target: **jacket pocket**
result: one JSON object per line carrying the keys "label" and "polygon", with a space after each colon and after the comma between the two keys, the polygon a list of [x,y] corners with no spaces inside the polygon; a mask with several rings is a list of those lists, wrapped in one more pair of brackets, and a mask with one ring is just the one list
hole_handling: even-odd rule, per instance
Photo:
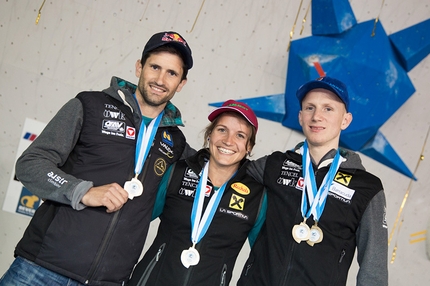
{"label": "jacket pocket", "polygon": [[152,259],[145,270],[140,279],[137,285],[140,286],[146,285],[147,281],[149,278],[154,268],[159,260],[166,245],[166,243],[163,243],[159,248],[156,254]]}

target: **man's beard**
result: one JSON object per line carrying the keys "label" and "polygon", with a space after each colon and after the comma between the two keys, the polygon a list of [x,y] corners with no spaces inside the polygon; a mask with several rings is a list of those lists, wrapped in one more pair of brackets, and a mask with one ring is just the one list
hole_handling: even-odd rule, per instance
{"label": "man's beard", "polygon": [[[145,103],[151,106],[156,107],[157,107],[166,103],[173,97],[171,96],[164,97],[161,99],[156,101],[152,100],[150,96],[148,95],[149,93],[147,89],[143,86],[138,86],[139,90]],[[154,85],[159,86],[158,84],[152,83]],[[160,86],[160,87],[165,88],[164,86]]]}

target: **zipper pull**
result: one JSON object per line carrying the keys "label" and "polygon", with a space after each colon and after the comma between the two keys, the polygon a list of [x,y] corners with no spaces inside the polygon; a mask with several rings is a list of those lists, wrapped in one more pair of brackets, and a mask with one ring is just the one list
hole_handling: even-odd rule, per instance
{"label": "zipper pull", "polygon": [[343,257],[344,257],[346,253],[345,249],[343,249],[340,256],[339,263],[341,263],[343,259]]}
{"label": "zipper pull", "polygon": [[222,270],[221,281],[220,286],[226,285],[225,284],[225,279],[227,268],[226,264],[225,263]]}
{"label": "zipper pull", "polygon": [[157,252],[156,257],[156,261],[158,262],[160,257],[163,250],[164,249],[160,248],[159,249]]}
{"label": "zipper pull", "polygon": [[252,262],[251,264],[248,264],[246,268],[245,275],[246,277],[248,273],[248,272],[252,266]]}

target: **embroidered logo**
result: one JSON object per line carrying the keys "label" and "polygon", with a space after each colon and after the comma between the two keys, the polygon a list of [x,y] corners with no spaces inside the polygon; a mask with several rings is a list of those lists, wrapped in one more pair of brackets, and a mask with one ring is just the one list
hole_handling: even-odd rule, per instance
{"label": "embroidered logo", "polygon": [[158,176],[162,176],[166,170],[167,166],[166,162],[163,158],[159,158],[155,161],[154,166],[154,170],[155,172]]}

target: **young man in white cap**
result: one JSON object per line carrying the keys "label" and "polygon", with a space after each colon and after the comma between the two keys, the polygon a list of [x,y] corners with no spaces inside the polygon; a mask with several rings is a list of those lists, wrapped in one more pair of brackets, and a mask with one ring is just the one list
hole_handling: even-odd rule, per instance
{"label": "young man in white cap", "polygon": [[191,50],[187,42],[176,32],[169,31],[154,34],[146,44],[141,59],[137,61],[135,74],[139,79],[137,86],[120,78],[112,77],[110,87],[100,92],[82,92],[65,104],[40,135],[16,162],[16,176],[30,191],[44,200],[43,204],[39,207],[15,250],[15,260],[0,282],[1,285],[125,285],[139,257],[145,241],[158,185],[166,169],[181,157],[186,147],[185,137],[178,127],[183,125],[179,110],[170,102],[175,93],[181,91],[187,80],[187,73],[193,64]]}
{"label": "young man in white cap", "polygon": [[256,161],[248,171],[268,188],[268,205],[266,221],[244,267],[238,285],[337,285],[346,285],[348,273],[356,248],[359,267],[356,285],[373,285],[384,286],[388,284],[387,258],[387,227],[385,219],[385,197],[381,181],[375,176],[365,171],[358,154],[339,147],[340,132],[347,128],[352,120],[352,115],[349,111],[349,100],[347,88],[341,81],[327,76],[306,83],[299,88],[296,94],[301,106],[299,121],[306,139],[292,150],[285,152],[275,152]]}

